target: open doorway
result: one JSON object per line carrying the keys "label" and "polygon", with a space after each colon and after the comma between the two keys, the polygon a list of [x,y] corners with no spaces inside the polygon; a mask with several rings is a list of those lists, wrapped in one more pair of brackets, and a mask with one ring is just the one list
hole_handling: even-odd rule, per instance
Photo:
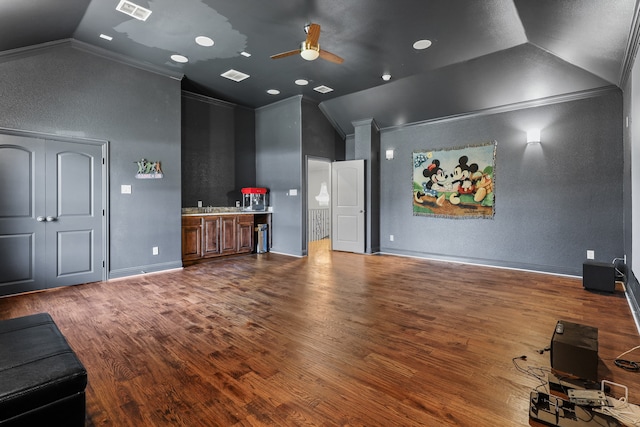
{"label": "open doorway", "polygon": [[314,256],[331,251],[331,163],[329,159],[317,158],[309,158],[307,160],[307,240],[308,256]]}

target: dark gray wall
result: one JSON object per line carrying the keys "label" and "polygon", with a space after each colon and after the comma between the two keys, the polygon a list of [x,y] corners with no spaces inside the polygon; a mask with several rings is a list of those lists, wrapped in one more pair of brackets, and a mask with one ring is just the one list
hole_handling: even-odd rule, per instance
{"label": "dark gray wall", "polygon": [[[302,122],[301,97],[296,96],[256,110],[256,186],[269,188],[270,204],[273,208],[272,223],[272,251],[297,256],[303,255],[301,242],[303,234],[303,221],[302,208],[303,204],[302,183],[301,120]],[[297,190],[297,195],[289,195],[292,189]]]}
{"label": "dark gray wall", "polygon": [[182,92],[182,207],[196,207],[198,201],[202,201],[204,206],[234,206],[236,201],[242,201],[241,187],[255,187],[255,130],[253,110],[248,109],[211,98],[188,92]]}
{"label": "dark gray wall", "polygon": [[[236,107],[235,113],[235,133],[236,137],[235,144],[235,193],[231,199],[234,200],[241,200],[242,195],[239,190],[245,187],[257,187],[256,172],[256,158],[255,125],[255,110],[241,107]],[[235,197],[240,197],[240,199],[235,199]]]}
{"label": "dark gray wall", "polygon": [[333,161],[344,160],[345,150],[344,140],[338,133],[327,119],[318,106],[316,102],[303,98],[301,103],[302,111],[302,145],[303,155],[327,158]]}
{"label": "dark gray wall", "polygon": [[[623,232],[623,176],[622,99],[620,91],[610,90],[590,98],[513,111],[403,127],[382,132],[381,151],[395,149],[395,159],[381,163],[381,251],[386,252],[457,260],[567,274],[581,275],[587,249],[595,250],[596,261],[609,262],[624,255]],[[412,216],[411,185],[411,151],[463,146],[497,140],[495,179],[495,218],[491,220],[459,220]],[[542,129],[542,144],[527,146],[525,131],[534,126]],[[394,243],[389,240],[389,234],[396,236]]]}
{"label": "dark gray wall", "polygon": [[[303,256],[307,254],[306,217],[306,161],[307,157],[325,158],[331,160],[342,160],[344,155],[344,143],[314,102],[295,96],[256,110],[255,120],[256,134],[256,177],[257,185],[269,188],[270,203],[273,208],[272,225],[273,251],[296,256]],[[298,195],[292,195],[290,190],[296,190]]]}
{"label": "dark gray wall", "polygon": [[[307,179],[307,163],[305,159],[310,158],[319,158],[326,159],[330,161],[344,160],[345,147],[344,142],[340,136],[319,108],[317,103],[303,98],[301,103],[302,111],[302,157],[303,161],[302,168],[302,187],[304,194],[304,202],[308,199],[307,190],[308,186]],[[308,245],[307,220],[303,221],[302,242],[303,254],[307,253]],[[308,218],[306,214],[308,205],[303,203],[301,214],[304,219]],[[327,181],[329,188],[331,187],[330,181]]]}
{"label": "dark gray wall", "polygon": [[368,119],[353,123],[355,131],[354,152],[354,156],[356,160],[365,160],[365,216],[366,220],[365,229],[365,253],[372,253],[379,252],[380,248],[380,155],[380,143],[381,139],[379,130],[376,123],[371,119]]}
{"label": "dark gray wall", "polygon": [[[180,81],[106,59],[75,47],[68,42],[47,48],[34,50],[0,58],[0,127],[39,132],[52,135],[109,140],[109,219],[109,277],[119,277],[149,271],[156,271],[181,266],[180,208],[181,161],[180,156]],[[164,179],[142,180],[135,179],[137,169],[135,162],[142,158],[161,162]],[[132,185],[132,195],[120,195],[121,184]],[[159,255],[152,256],[152,246],[159,246]]]}

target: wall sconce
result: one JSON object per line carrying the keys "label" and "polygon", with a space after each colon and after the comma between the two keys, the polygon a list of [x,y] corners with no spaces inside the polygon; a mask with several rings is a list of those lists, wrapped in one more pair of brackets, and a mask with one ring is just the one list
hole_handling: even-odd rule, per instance
{"label": "wall sconce", "polygon": [[532,129],[527,131],[527,144],[539,144],[541,141],[540,133],[540,129]]}
{"label": "wall sconce", "polygon": [[390,149],[386,150],[386,159],[389,160],[393,159],[394,157],[394,151],[393,149]]}

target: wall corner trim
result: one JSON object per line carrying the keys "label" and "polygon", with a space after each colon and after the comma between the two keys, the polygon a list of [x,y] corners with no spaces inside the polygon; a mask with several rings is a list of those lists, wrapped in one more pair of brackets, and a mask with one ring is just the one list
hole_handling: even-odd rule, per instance
{"label": "wall corner trim", "polygon": [[640,297],[640,285],[637,279],[631,270],[629,268],[628,274],[627,281],[625,289],[625,294],[633,317],[638,331],[640,334],[640,306],[638,297]]}

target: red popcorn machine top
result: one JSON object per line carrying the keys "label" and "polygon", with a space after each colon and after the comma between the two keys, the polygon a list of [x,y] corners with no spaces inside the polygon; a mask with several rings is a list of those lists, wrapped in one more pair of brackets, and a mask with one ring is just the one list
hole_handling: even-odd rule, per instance
{"label": "red popcorn machine top", "polygon": [[267,188],[257,188],[251,187],[249,188],[242,188],[241,191],[243,195],[243,211],[267,211]]}

